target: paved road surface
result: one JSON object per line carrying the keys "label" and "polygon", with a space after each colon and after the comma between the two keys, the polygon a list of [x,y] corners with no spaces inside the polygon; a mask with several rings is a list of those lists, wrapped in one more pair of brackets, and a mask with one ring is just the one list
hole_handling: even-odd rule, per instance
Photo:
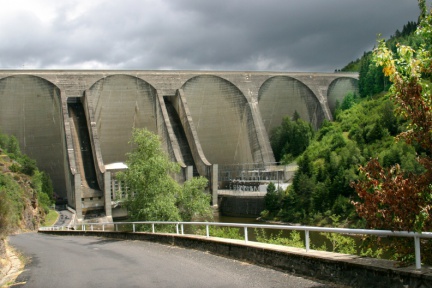
{"label": "paved road surface", "polygon": [[70,211],[66,210],[61,210],[57,211],[59,213],[59,217],[57,221],[54,225],[55,226],[68,226],[69,222],[70,223],[73,216],[73,215]]}
{"label": "paved road surface", "polygon": [[124,288],[133,287],[243,287],[247,288],[264,287],[334,287],[273,270],[260,267],[194,250],[141,241],[127,241],[92,237],[70,236],[60,236],[32,233],[10,236],[10,243],[30,259],[23,272],[18,278],[16,282],[25,282],[26,284],[13,286],[20,287],[49,288],[54,287],[120,287]]}

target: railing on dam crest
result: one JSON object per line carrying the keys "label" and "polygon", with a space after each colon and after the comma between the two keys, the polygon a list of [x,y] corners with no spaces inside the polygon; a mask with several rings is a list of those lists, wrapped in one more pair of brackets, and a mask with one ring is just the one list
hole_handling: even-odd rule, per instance
{"label": "railing on dam crest", "polygon": [[[109,230],[120,231],[125,225],[132,226],[132,232],[135,233],[138,225],[147,225],[151,226],[152,233],[156,233],[156,225],[175,225],[175,234],[180,235],[185,235],[185,225],[196,226],[205,226],[206,236],[208,239],[210,236],[210,226],[234,227],[243,229],[245,243],[249,242],[248,233],[248,228],[259,229],[290,230],[293,231],[304,231],[305,247],[307,253],[310,249],[310,232],[319,232],[358,235],[371,235],[381,237],[398,237],[413,238],[415,251],[415,261],[416,269],[421,269],[420,239],[432,239],[432,232],[417,232],[399,231],[381,230],[359,229],[337,228],[324,227],[304,226],[275,225],[263,224],[226,223],[216,222],[187,222],[165,221],[142,221],[138,222],[121,222],[99,223],[84,223],[73,227],[61,226],[40,227],[39,231],[72,230],[76,230],[89,231],[100,230],[104,231]],[[189,233],[187,235],[195,235]],[[125,230],[130,231],[130,228]]]}

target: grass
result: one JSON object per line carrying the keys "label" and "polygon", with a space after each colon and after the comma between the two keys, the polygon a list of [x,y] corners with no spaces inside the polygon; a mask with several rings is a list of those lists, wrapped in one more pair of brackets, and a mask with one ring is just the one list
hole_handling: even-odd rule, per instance
{"label": "grass", "polygon": [[50,209],[48,214],[47,214],[43,223],[41,224],[44,226],[53,226],[57,220],[59,216],[58,212],[54,210]]}

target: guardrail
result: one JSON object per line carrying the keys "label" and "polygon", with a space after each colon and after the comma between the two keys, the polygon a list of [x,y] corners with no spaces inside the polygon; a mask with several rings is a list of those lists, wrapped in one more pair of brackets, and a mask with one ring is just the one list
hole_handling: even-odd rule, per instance
{"label": "guardrail", "polygon": [[401,231],[381,230],[359,229],[337,228],[306,226],[273,225],[261,224],[224,223],[218,222],[189,222],[155,221],[141,221],[139,222],[121,222],[99,223],[84,223],[79,225],[75,225],[73,228],[62,226],[41,227],[38,229],[43,231],[68,230],[78,230],[78,226],[83,231],[93,231],[96,226],[100,226],[103,232],[107,226],[113,227],[114,231],[118,231],[120,225],[132,225],[132,230],[135,234],[137,225],[151,225],[152,229],[152,233],[156,233],[156,229],[155,225],[175,225],[176,229],[176,234],[180,235],[184,235],[184,225],[206,226],[206,237],[210,238],[210,226],[218,226],[243,228],[244,234],[244,240],[246,244],[248,241],[248,228],[284,230],[304,231],[305,235],[305,249],[308,253],[310,249],[310,240],[309,233],[313,231],[314,232],[365,235],[400,237],[414,238],[415,258],[415,263],[416,269],[421,269],[420,239],[425,238],[432,239],[432,232],[415,232]]}

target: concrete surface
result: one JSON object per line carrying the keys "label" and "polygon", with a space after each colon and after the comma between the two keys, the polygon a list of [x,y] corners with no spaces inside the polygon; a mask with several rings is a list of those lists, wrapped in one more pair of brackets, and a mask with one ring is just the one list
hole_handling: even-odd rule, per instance
{"label": "concrete surface", "polygon": [[[77,218],[81,220],[86,210],[100,209],[111,216],[109,193],[110,187],[104,187],[105,165],[116,162],[125,162],[125,154],[133,148],[128,143],[133,128],[146,128],[160,135],[163,146],[173,161],[182,162],[177,136],[168,120],[164,98],[179,95],[184,99],[178,112],[198,171],[203,176],[209,178],[213,189],[217,189],[217,179],[213,179],[211,165],[224,165],[250,163],[269,163],[275,160],[270,146],[269,135],[272,128],[280,124],[281,119],[297,111],[303,120],[309,121],[315,127],[319,127],[323,120],[332,118],[330,111],[337,101],[341,101],[347,93],[356,91],[357,73],[321,73],[190,71],[40,70],[0,70],[0,132],[17,136],[24,153],[37,160],[39,167],[50,174],[56,194],[67,199],[70,206],[77,211]],[[68,111],[68,103],[83,103],[89,132],[96,173],[102,196],[86,197],[86,193],[75,152],[83,147],[73,141],[72,133],[75,128]]]}

